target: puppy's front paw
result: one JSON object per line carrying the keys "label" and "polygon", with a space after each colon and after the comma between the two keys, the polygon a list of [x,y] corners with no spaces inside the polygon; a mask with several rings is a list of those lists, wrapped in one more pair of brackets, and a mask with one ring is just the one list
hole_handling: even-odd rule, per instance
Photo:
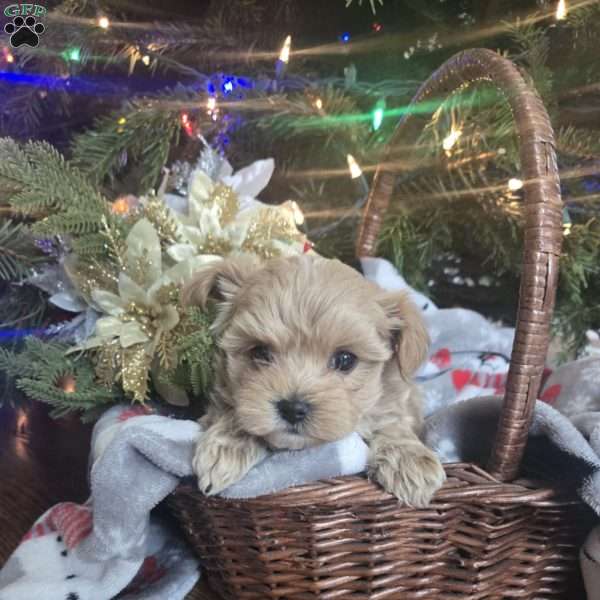
{"label": "puppy's front paw", "polygon": [[446,478],[445,472],[436,454],[420,443],[413,443],[404,445],[386,445],[378,447],[376,455],[372,458],[369,470],[370,476],[382,485],[384,489],[409,506],[420,508],[428,506],[434,494],[443,484]]}
{"label": "puppy's front paw", "polygon": [[260,447],[253,443],[244,444],[241,440],[220,440],[206,434],[198,442],[193,462],[193,469],[198,479],[198,488],[206,495],[216,495],[245,476],[250,469],[263,457]]}

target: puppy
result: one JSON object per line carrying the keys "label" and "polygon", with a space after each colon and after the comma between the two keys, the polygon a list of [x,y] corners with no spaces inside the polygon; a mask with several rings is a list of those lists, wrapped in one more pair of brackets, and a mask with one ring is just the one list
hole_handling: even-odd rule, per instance
{"label": "puppy", "polygon": [[217,317],[214,326],[219,348],[216,369],[216,382],[206,415],[200,421],[206,431],[198,443],[193,466],[202,492],[214,495],[240,479],[272,449],[299,449],[340,439],[356,430],[370,445],[369,475],[404,503],[417,507],[425,507],[446,478],[437,456],[421,442],[418,436],[422,422],[420,395],[409,379],[425,358],[429,339],[419,312],[404,292],[385,292],[339,261],[304,255],[261,262],[248,256],[229,258],[203,267],[182,293],[185,304],[205,307],[211,299],[217,303]]}

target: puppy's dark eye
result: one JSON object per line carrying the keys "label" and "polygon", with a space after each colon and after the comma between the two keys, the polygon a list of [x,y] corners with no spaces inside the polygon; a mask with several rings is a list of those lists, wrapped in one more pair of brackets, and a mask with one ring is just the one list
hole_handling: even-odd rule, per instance
{"label": "puppy's dark eye", "polygon": [[268,363],[272,362],[273,358],[272,352],[268,346],[264,345],[257,345],[251,349],[249,353],[252,360],[256,362],[264,363]]}
{"label": "puppy's dark eye", "polygon": [[348,351],[340,350],[333,354],[330,360],[329,367],[336,370],[343,372],[348,372],[352,370],[356,365],[358,358],[352,353]]}

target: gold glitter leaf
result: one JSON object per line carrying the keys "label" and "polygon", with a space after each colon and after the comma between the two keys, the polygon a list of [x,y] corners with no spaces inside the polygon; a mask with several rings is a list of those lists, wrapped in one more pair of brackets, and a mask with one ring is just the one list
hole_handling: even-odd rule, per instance
{"label": "gold glitter leaf", "polygon": [[118,378],[118,374],[121,370],[122,354],[120,347],[116,342],[112,342],[100,347],[93,358],[96,376],[99,382],[110,389]]}
{"label": "gold glitter leaf", "polygon": [[114,293],[118,293],[118,274],[113,263],[104,263],[97,260],[92,260],[88,262],[80,261],[75,264],[64,264],[70,279],[82,295],[89,301],[92,291],[96,289],[106,290]]}
{"label": "gold glitter leaf", "polygon": [[151,364],[151,359],[146,353],[144,345],[139,344],[123,350],[122,366],[121,375],[123,390],[127,393],[132,394],[134,400],[142,403],[146,400],[148,393],[148,385],[149,371]]}
{"label": "gold glitter leaf", "polygon": [[233,251],[233,245],[231,241],[225,238],[218,238],[208,233],[203,243],[199,246],[198,250],[200,254],[223,256],[226,256]]}
{"label": "gold glitter leaf", "polygon": [[266,207],[259,210],[257,216],[249,225],[245,241],[242,246],[242,251],[254,253],[264,258],[272,258],[280,255],[279,251],[273,243],[274,240],[291,243],[292,242],[302,242],[304,238],[303,234],[298,230],[291,214],[284,213],[280,210],[274,207]]}
{"label": "gold glitter leaf", "polygon": [[157,346],[156,351],[159,361],[160,367],[166,370],[174,368],[177,362],[177,353],[175,343],[175,337],[172,332],[167,332],[160,337]]}
{"label": "gold glitter leaf", "polygon": [[150,259],[148,250],[144,249],[142,255],[129,260],[125,266],[124,271],[134,282],[143,287],[147,287],[147,277],[150,265]]}
{"label": "gold glitter leaf", "polygon": [[123,240],[119,231],[116,227],[110,225],[104,215],[102,218],[102,228],[100,233],[105,237],[106,241],[105,247],[110,258],[115,261],[119,268],[123,268],[126,248],[125,245],[125,241]]}
{"label": "gold glitter leaf", "polygon": [[219,209],[219,221],[221,226],[224,227],[234,220],[239,210],[239,203],[237,193],[230,187],[222,183],[217,183],[214,187],[210,195],[209,202],[215,204]]}
{"label": "gold glitter leaf", "polygon": [[173,244],[181,241],[177,224],[163,201],[159,199],[151,199],[146,205],[144,211],[144,215],[154,226],[162,242],[168,244]]}

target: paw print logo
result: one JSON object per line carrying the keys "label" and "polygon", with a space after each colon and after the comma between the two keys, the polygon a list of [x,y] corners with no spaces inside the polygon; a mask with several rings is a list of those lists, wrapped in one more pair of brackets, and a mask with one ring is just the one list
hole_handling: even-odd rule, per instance
{"label": "paw print logo", "polygon": [[25,19],[21,16],[17,16],[10,22],[5,25],[4,30],[7,34],[11,35],[10,42],[13,47],[18,47],[25,44],[35,48],[39,42],[39,36],[44,33],[45,29],[44,25],[31,15],[25,18]]}

